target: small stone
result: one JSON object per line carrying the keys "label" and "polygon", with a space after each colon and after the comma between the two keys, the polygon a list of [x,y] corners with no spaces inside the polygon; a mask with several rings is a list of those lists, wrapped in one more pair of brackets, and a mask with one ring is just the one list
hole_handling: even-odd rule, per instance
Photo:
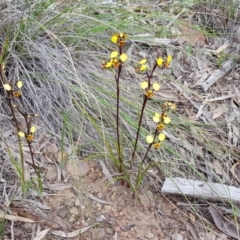
{"label": "small stone", "polygon": [[120,227],[115,227],[114,230],[116,232],[120,232],[121,228],[120,230]]}
{"label": "small stone", "polygon": [[116,192],[114,192],[111,197],[111,200],[115,200],[116,196]]}
{"label": "small stone", "polygon": [[114,233],[113,229],[109,228],[106,228],[105,230],[107,234],[114,234]]}
{"label": "small stone", "polygon": [[57,156],[57,160],[60,164],[65,165],[67,161],[69,156],[68,157],[68,153],[63,151],[64,152],[61,151],[59,152],[58,152]]}
{"label": "small stone", "polygon": [[106,218],[104,215],[103,215],[102,215],[96,218],[97,223],[98,222],[102,222],[107,219]]}
{"label": "small stone", "polygon": [[47,168],[47,172],[45,176],[47,180],[52,181],[56,180],[57,178],[57,168],[55,166],[51,166]]}
{"label": "small stone", "polygon": [[189,214],[189,218],[192,222],[193,224],[196,220],[196,216],[194,214],[190,213]]}
{"label": "small stone", "polygon": [[120,212],[119,215],[122,216],[125,214],[122,212]]}
{"label": "small stone", "polygon": [[216,240],[227,240],[227,237],[221,238],[223,237],[217,237]]}
{"label": "small stone", "polygon": [[122,232],[118,234],[123,237],[124,237],[125,240],[128,236],[128,232]]}
{"label": "small stone", "polygon": [[114,217],[118,217],[119,215],[117,211],[114,211],[113,214]]}
{"label": "small stone", "polygon": [[50,143],[50,144],[46,146],[46,150],[48,154],[51,153],[57,153],[58,151],[58,146],[54,143]]}
{"label": "small stone", "polygon": [[48,224],[50,228],[59,228],[59,224],[62,223],[60,224],[65,224],[63,219],[60,217],[56,215],[55,215],[51,216],[51,218],[52,222],[49,222]]}
{"label": "small stone", "polygon": [[81,227],[81,222],[79,221],[75,221],[74,226],[74,227],[79,228]]}
{"label": "small stone", "polygon": [[153,239],[154,238],[154,234],[149,232],[145,234],[145,237],[148,239]]}
{"label": "small stone", "polygon": [[96,239],[97,240],[98,239],[102,239],[105,235],[105,230],[102,228],[93,228],[92,230],[91,228],[92,239]]}
{"label": "small stone", "polygon": [[236,26],[235,35],[235,39],[239,44],[240,42],[240,25],[238,25]]}
{"label": "small stone", "polygon": [[99,164],[95,161],[91,161],[90,160],[89,165],[91,168],[96,168],[98,165]]}
{"label": "small stone", "polygon": [[118,190],[119,189],[115,186],[113,186],[111,190],[113,192],[117,192]]}
{"label": "small stone", "polygon": [[124,220],[121,220],[121,225],[124,226],[128,223]]}
{"label": "small stone", "polygon": [[91,173],[91,171],[88,175],[88,178],[94,181],[97,180],[97,177],[95,173]]}
{"label": "small stone", "polygon": [[128,231],[129,231],[136,226],[135,224],[132,224],[124,226],[124,229]]}
{"label": "small stone", "polygon": [[228,238],[228,236],[226,234],[222,233],[220,234],[219,235],[216,240],[227,240]]}
{"label": "small stone", "polygon": [[87,211],[84,215],[85,217],[89,217],[93,214],[92,213],[91,211]]}
{"label": "small stone", "polygon": [[32,224],[30,223],[24,223],[23,226],[25,229],[32,229]]}
{"label": "small stone", "polygon": [[100,191],[97,195],[97,196],[99,199],[103,198],[103,195]]}
{"label": "small stone", "polygon": [[57,215],[62,218],[65,218],[67,216],[68,212],[68,208],[64,208],[66,207],[62,208],[59,210]]}
{"label": "small stone", "polygon": [[76,207],[72,207],[74,208],[71,208],[69,212],[71,213],[69,214],[75,215],[75,216],[79,214],[79,212],[77,208]]}
{"label": "small stone", "polygon": [[180,234],[174,234],[171,236],[171,240],[183,240],[183,236]]}
{"label": "small stone", "polygon": [[81,203],[80,204],[80,199],[78,197],[75,201],[75,206],[78,207],[79,207]]}
{"label": "small stone", "polygon": [[104,208],[105,210],[110,212],[112,209],[113,208],[109,205],[105,205]]}
{"label": "small stone", "polygon": [[75,216],[73,215],[71,215],[68,221],[70,222],[68,223],[73,223],[75,220]]}
{"label": "small stone", "polygon": [[74,178],[82,177],[83,176],[87,174],[90,170],[90,169],[87,162],[78,160],[70,159],[67,163],[65,167],[67,172]]}
{"label": "small stone", "polygon": [[179,215],[180,214],[180,210],[176,208],[173,212],[174,214]]}
{"label": "small stone", "polygon": [[69,207],[73,202],[71,198],[68,198],[64,200],[64,205]]}
{"label": "small stone", "polygon": [[100,210],[102,206],[100,203],[97,203],[96,206],[98,210]]}

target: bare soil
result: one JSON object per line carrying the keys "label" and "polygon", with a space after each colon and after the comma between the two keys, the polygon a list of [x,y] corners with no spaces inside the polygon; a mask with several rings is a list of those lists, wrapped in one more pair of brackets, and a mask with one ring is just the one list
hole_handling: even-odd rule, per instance
{"label": "bare soil", "polygon": [[[227,236],[211,229],[206,229],[201,221],[192,213],[182,206],[176,206],[183,201],[172,200],[163,196],[159,193],[154,193],[150,191],[139,192],[138,199],[132,199],[131,190],[117,182],[110,184],[102,172],[101,167],[96,160],[88,163],[89,167],[89,171],[77,181],[72,179],[68,184],[57,183],[50,184],[45,187],[51,189],[63,189],[61,190],[48,190],[44,197],[32,197],[32,202],[18,201],[11,202],[11,211],[12,215],[25,217],[30,220],[34,220],[35,223],[17,221],[13,222],[11,227],[11,221],[7,221],[5,225],[5,236],[1,239],[11,239],[11,232],[14,232],[14,239],[25,240],[31,239],[43,230],[49,229],[48,233],[42,238],[35,239],[67,239],[60,237],[67,233],[70,239],[84,239],[88,240],[95,239],[116,239],[120,240],[129,239],[151,239],[155,240],[160,239],[197,239],[201,235],[203,239],[227,239]],[[54,169],[51,164],[50,171]]]}

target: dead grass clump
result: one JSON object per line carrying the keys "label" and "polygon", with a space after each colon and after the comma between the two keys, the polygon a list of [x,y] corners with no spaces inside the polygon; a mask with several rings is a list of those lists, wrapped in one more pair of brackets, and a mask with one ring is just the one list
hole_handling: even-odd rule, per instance
{"label": "dead grass clump", "polygon": [[198,2],[195,6],[195,10],[198,12],[196,13],[204,27],[208,29],[206,30],[215,34],[219,34],[228,38],[231,40],[234,40],[234,35],[236,31],[240,26],[239,1],[235,0],[210,0],[212,1]]}

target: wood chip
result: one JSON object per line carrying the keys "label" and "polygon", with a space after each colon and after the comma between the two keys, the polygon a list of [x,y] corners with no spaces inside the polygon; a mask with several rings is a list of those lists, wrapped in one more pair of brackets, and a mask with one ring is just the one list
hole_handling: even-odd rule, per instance
{"label": "wood chip", "polygon": [[52,210],[51,207],[48,206],[43,204],[43,203],[37,201],[35,200],[27,199],[23,201],[22,199],[22,202],[26,202],[26,204],[30,205],[30,204],[35,207],[45,210]]}
{"label": "wood chip", "polygon": [[[195,107],[198,111],[200,107],[201,105],[201,104],[192,100],[192,98],[188,95],[186,91],[189,89],[184,89],[182,88],[177,84],[171,82],[171,83],[176,89],[182,93],[182,95],[193,105],[194,109]],[[224,133],[225,135],[225,132],[220,128],[218,126],[215,121],[211,118],[212,114],[207,110],[206,111],[205,109],[201,111],[202,115],[210,122],[214,125],[216,130],[218,130],[219,133]]]}
{"label": "wood chip", "polygon": [[[193,101],[191,97],[187,94],[186,89],[184,89],[180,86],[177,84],[171,82],[171,83],[176,89],[182,93],[182,95],[193,105],[194,109],[195,107],[198,111],[201,105],[200,103]],[[202,110],[201,112],[204,117],[206,117],[209,122],[212,122],[211,115],[211,113],[210,112],[206,110]]]}
{"label": "wood chip", "polygon": [[33,240],[42,240],[46,235],[50,229],[47,229],[43,230],[36,235],[36,238],[35,236]]}
{"label": "wood chip", "polygon": [[231,174],[240,182],[240,179],[238,175],[240,174],[236,174],[235,168],[239,166],[240,164],[239,162],[237,162],[234,164],[233,165],[230,170]]}
{"label": "wood chip", "polygon": [[113,183],[113,181],[114,183],[113,178],[106,166],[104,162],[105,161],[99,160],[99,162],[102,168],[103,174],[107,177],[108,181]]}
{"label": "wood chip", "polygon": [[240,226],[236,226],[236,225],[224,219],[224,218],[220,212],[215,205],[211,205],[208,209],[211,214],[215,224],[218,229],[229,236],[230,236],[236,239],[239,239],[239,235],[240,233],[236,230],[239,230],[240,228]]}
{"label": "wood chip", "polygon": [[218,175],[222,175],[223,174],[223,170],[221,165],[219,161],[220,160],[215,160],[217,159],[213,160],[212,164],[213,168]]}
{"label": "wood chip", "polygon": [[237,188],[232,186],[228,186],[223,184],[206,182],[203,181],[193,180],[178,177],[176,178],[166,178],[162,188],[161,191],[162,194],[172,194],[183,195],[199,199],[205,199],[221,201],[229,201],[233,202],[240,203],[240,188]]}
{"label": "wood chip", "polygon": [[216,82],[227,74],[233,67],[233,59],[231,59],[227,61],[223,63],[223,64],[221,68],[214,71],[213,73],[202,85],[203,90],[206,91]]}
{"label": "wood chip", "polygon": [[109,205],[113,204],[110,202],[105,201],[100,199],[85,191],[84,192],[80,192],[77,188],[73,186],[72,189],[73,191],[76,196],[82,195],[86,196],[92,200],[93,200],[102,204]]}
{"label": "wood chip", "polygon": [[98,198],[89,193],[85,192],[84,191],[84,195],[85,195],[92,200],[93,200],[102,204],[109,205],[111,205],[113,203],[105,201]]}
{"label": "wood chip", "polygon": [[213,120],[219,118],[220,116],[228,111],[228,107],[225,105],[221,105],[219,106],[213,110],[212,120],[213,118]]}
{"label": "wood chip", "polygon": [[139,42],[150,45],[160,45],[164,44],[165,45],[169,45],[171,43],[171,39],[165,38],[156,38],[153,36],[147,33],[148,34],[142,34],[131,36],[130,40],[134,42]]}
{"label": "wood chip", "polygon": [[31,219],[23,217],[11,215],[6,214],[2,211],[0,209],[0,219],[3,219],[17,221],[30,223],[34,223],[35,221]]}
{"label": "wood chip", "polygon": [[208,50],[208,51],[213,53],[214,55],[218,55],[219,54],[226,49],[229,45],[230,44],[224,44],[221,46],[216,50]]}
{"label": "wood chip", "polygon": [[211,99],[204,100],[207,102],[211,102],[220,101],[228,99],[234,98],[238,95],[234,94],[228,94],[230,95],[226,95],[218,97]]}
{"label": "wood chip", "polygon": [[188,42],[193,45],[197,43],[197,44],[204,45],[206,40],[204,35],[202,31],[196,28],[191,22],[184,19],[178,19],[175,23],[178,27],[180,30],[180,38]]}
{"label": "wood chip", "polygon": [[67,233],[67,237],[65,233],[66,232],[60,231],[55,231],[51,232],[51,234],[56,236],[70,238],[78,236],[85,232],[89,229],[93,227],[97,224],[98,224],[100,223],[97,223],[93,224],[89,226],[76,230],[72,232]]}
{"label": "wood chip", "polygon": [[234,102],[232,98],[231,102],[231,106],[234,114],[238,122],[240,122],[240,109]]}
{"label": "wood chip", "polygon": [[43,188],[46,189],[52,190],[54,191],[58,191],[70,188],[72,187],[72,184],[67,184],[57,183],[55,184],[43,184]]}

